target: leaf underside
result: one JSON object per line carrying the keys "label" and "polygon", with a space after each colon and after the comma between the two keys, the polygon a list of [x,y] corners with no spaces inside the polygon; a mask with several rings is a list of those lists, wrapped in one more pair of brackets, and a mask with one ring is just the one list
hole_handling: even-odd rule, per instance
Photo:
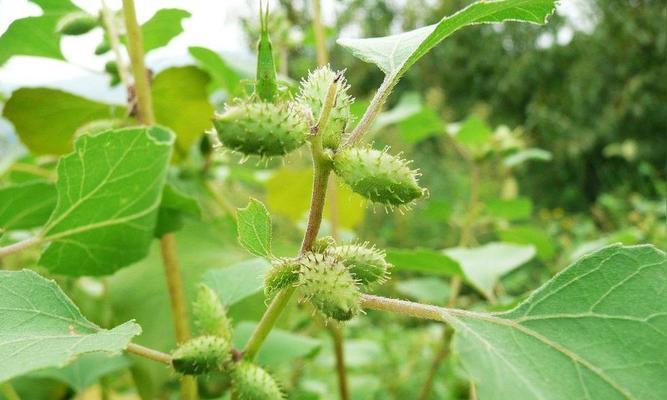
{"label": "leaf underside", "polygon": [[623,247],[615,244],[583,258],[555,277],[512,311],[500,314],[486,314],[467,312],[443,315],[457,330],[453,346],[475,384],[480,399],[667,399],[667,272],[667,255],[651,246]]}

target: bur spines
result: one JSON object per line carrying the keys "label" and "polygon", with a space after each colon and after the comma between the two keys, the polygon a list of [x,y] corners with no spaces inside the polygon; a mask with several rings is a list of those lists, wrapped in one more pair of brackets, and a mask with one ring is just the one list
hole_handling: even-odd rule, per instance
{"label": "bur spines", "polygon": [[193,315],[195,324],[197,331],[200,335],[209,335],[221,337],[231,342],[232,330],[231,322],[224,307],[221,303],[218,296],[212,289],[205,285],[201,285],[198,290],[197,296],[193,306]]}
{"label": "bur spines", "polygon": [[298,258],[280,258],[273,261],[271,269],[266,274],[264,278],[264,292],[267,299],[272,297],[280,290],[289,286],[291,286],[298,282],[301,263]]}
{"label": "bur spines", "polygon": [[334,170],[339,177],[357,193],[372,201],[390,207],[408,205],[426,194],[426,190],[420,187],[418,182],[419,172],[410,168],[409,162],[399,157],[387,153],[386,149],[382,151],[369,148],[348,148],[336,153],[334,160]]}
{"label": "bur spines", "polygon": [[283,393],[279,385],[269,373],[260,367],[250,362],[242,361],[237,363],[232,371],[233,390],[235,398],[239,400],[281,400],[285,398]]}
{"label": "bur spines", "polygon": [[208,335],[210,336],[201,336],[190,340],[178,347],[174,352],[172,356],[172,365],[174,370],[185,375],[196,375],[214,372],[220,372],[226,369],[227,364],[231,362],[231,346],[228,340],[221,337]]}
{"label": "bur spines", "polygon": [[240,101],[227,107],[224,113],[215,116],[213,122],[223,146],[231,150],[247,155],[254,155],[262,157],[282,156],[302,146],[309,132],[309,128],[305,118],[292,104],[284,102],[272,103],[257,101]]}
{"label": "bur spines", "polygon": [[304,256],[299,279],[299,286],[305,298],[319,311],[325,316],[340,321],[348,321],[359,313],[361,294],[357,282],[347,269],[344,264],[335,258],[326,254],[310,253]]}
{"label": "bur spines", "polygon": [[327,65],[310,72],[307,78],[301,80],[301,91],[296,101],[303,108],[309,110],[312,116],[313,122],[317,122],[323,107],[329,87],[334,80],[338,78],[337,84],[338,88],[334,105],[331,110],[329,118],[323,130],[318,134],[322,135],[322,143],[325,148],[333,149],[337,149],[343,137],[345,130],[351,119],[350,107],[354,100],[347,92],[349,87],[341,72],[335,72]]}
{"label": "bur spines", "polygon": [[335,246],[331,246],[326,249],[325,253],[339,260],[346,266],[352,275],[361,285],[366,287],[374,283],[383,284],[388,278],[391,265],[385,261],[385,252],[376,248],[368,243],[362,243],[360,244],[347,244]]}

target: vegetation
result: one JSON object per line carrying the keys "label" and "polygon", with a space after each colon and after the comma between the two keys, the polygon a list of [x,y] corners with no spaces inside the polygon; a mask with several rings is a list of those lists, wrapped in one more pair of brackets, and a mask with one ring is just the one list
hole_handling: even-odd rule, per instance
{"label": "vegetation", "polygon": [[[60,50],[60,38],[104,31],[95,54],[108,60],[104,68],[110,87],[121,85],[128,95],[127,104],[108,104],[52,88],[26,87],[7,93],[1,113],[14,129],[1,137],[0,162],[0,399],[120,398],[272,400],[281,399],[661,399],[667,397],[667,294],[665,136],[667,111],[665,5],[659,2],[591,1],[585,30],[556,12],[556,0],[409,2],[397,9],[381,1],[347,1],[334,26],[323,25],[320,0],[303,5],[285,1],[274,11],[261,1],[257,17],[243,22],[257,59],[252,77],[209,48],[190,47],[191,64],[154,71],[146,67],[145,56],[180,34],[188,11],[163,8],[140,26],[133,0],[112,11],[102,0],[99,16],[87,13],[68,1],[32,0],[44,15],[15,20],[0,37],[0,64],[20,54],[67,61]],[[335,37],[354,26],[367,38]],[[389,35],[388,27],[399,24],[405,32]]]}

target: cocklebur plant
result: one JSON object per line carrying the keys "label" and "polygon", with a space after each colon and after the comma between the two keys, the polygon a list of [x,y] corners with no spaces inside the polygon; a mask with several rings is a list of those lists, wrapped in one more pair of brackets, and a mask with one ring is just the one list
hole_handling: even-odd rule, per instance
{"label": "cocklebur plant", "polygon": [[212,289],[205,285],[200,285],[197,296],[193,304],[193,315],[198,334],[203,335],[209,335],[221,337],[227,341],[231,341],[232,335],[232,323],[228,316],[225,308],[220,302],[219,298]]}
{"label": "cocklebur plant", "polygon": [[[481,399],[511,399],[632,398],[663,399],[667,390],[663,376],[667,333],[662,322],[666,313],[663,284],[667,279],[667,256],[652,246],[610,246],[577,261],[512,310],[501,313],[444,308],[361,293],[384,279],[388,261],[382,262],[381,252],[365,246],[318,239],[330,173],[337,173],[368,198],[389,205],[407,204],[424,195],[411,168],[403,160],[388,159],[360,145],[400,77],[426,52],[451,33],[466,25],[514,20],[542,23],[555,6],[552,0],[499,0],[478,2],[435,25],[389,37],[338,41],[355,55],[378,65],[387,77],[355,129],[341,131],[340,141],[324,139],[344,86],[339,74],[330,82],[318,113],[314,104],[306,115],[304,143],[309,142],[314,168],[311,204],[301,249],[277,279],[269,279],[271,302],[242,350],[232,349],[223,314],[210,293],[202,296],[195,323],[201,336],[189,339],[187,329],[176,339],[182,346],[169,355],[131,342],[142,330],[133,320],[106,330],[86,319],[56,283],[29,270],[0,272],[0,382],[47,367],[59,367],[91,352],[114,354],[125,351],[160,363],[184,374],[227,373],[233,382],[233,391],[238,398],[274,400],[283,397],[282,391],[265,370],[251,363],[294,293],[299,293],[330,318],[347,319],[367,308],[447,323],[456,331],[453,347]],[[93,135],[83,134],[74,144],[74,153],[65,147],[57,171],[45,171],[52,180],[0,188],[3,219],[3,241],[14,230],[34,229],[36,235],[0,248],[1,257],[45,244],[39,264],[51,273],[76,277],[109,275],[144,258],[149,252],[164,204],[167,172],[171,167],[175,138],[171,131],[155,126],[154,114],[133,2],[126,0],[127,40],[139,118],[147,127],[112,130]],[[256,207],[237,213],[241,243],[255,255],[272,259],[269,211]],[[170,233],[159,236],[171,296],[177,306],[179,289],[176,238]],[[273,104],[289,102],[276,90],[271,75],[260,74],[255,101]],[[468,269],[454,263],[446,273],[462,278]],[[344,163],[350,158],[364,176],[352,174]],[[398,176],[384,177],[382,164],[387,163]],[[176,326],[188,325],[187,319],[174,311]],[[182,392],[187,395],[187,379],[183,379]],[[29,212],[31,220],[16,218]],[[434,258],[446,265],[441,253]],[[130,289],[116,296],[129,296]],[[532,362],[537,353],[540,363]]]}
{"label": "cocklebur plant", "polygon": [[99,25],[99,18],[82,11],[76,11],[67,14],[60,18],[56,26],[56,31],[62,35],[77,36],[87,33]]}

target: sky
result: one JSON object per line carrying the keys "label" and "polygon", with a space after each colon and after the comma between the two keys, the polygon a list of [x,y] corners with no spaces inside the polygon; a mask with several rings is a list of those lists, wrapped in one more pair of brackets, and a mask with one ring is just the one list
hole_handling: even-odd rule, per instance
{"label": "sky", "polygon": [[[139,23],[146,21],[160,8],[179,8],[188,10],[193,16],[183,21],[184,32],[169,43],[166,47],[152,51],[147,57],[147,65],[155,70],[174,65],[191,63],[186,49],[190,46],[202,46],[221,52],[231,63],[235,60],[251,61],[253,56],[248,50],[240,23],[240,17],[254,15],[259,0],[142,0],[136,2]],[[0,68],[0,91],[9,92],[18,87],[29,86],[44,86],[63,89],[78,94],[104,101],[123,102],[125,95],[122,88],[108,90],[108,76],[99,72],[112,55],[96,56],[92,53],[102,37],[102,29],[95,29],[87,34],[75,37],[65,37],[61,42],[61,49],[69,63],[44,58],[24,57],[15,57]],[[546,36],[541,38],[539,44],[546,47],[556,43],[563,44],[569,42],[575,29],[588,30],[592,27],[592,22],[585,19],[581,10],[587,6],[589,0],[562,0],[557,11],[570,19],[572,28],[563,30],[555,37]],[[0,0],[0,35],[15,19],[42,14],[40,8],[26,0]],[[335,0],[322,0],[324,23],[332,23],[336,13]],[[101,0],[71,0],[78,6],[94,14],[98,13]],[[106,0],[111,9],[120,9],[121,0]],[[393,0],[391,4],[399,4],[408,0]],[[276,1],[272,0],[270,6],[275,6]]]}

